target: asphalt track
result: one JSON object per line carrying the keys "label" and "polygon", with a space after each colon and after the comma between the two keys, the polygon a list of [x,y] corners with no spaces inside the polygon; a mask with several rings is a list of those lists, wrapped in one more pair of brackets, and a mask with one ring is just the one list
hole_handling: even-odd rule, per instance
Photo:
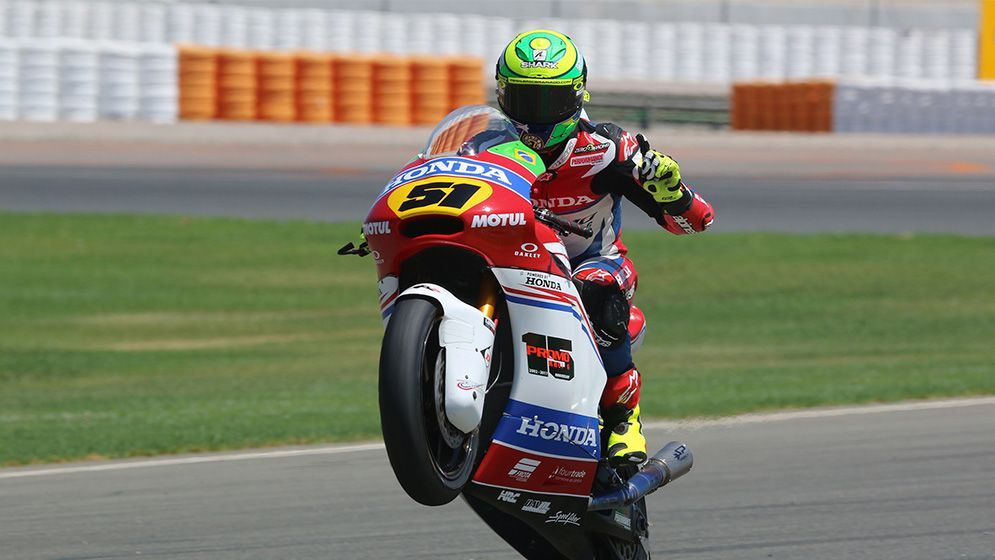
{"label": "asphalt track", "polygon": [[[0,209],[31,212],[146,213],[335,221],[362,221],[375,195],[393,174],[388,170],[240,169],[144,167],[15,166],[0,166]],[[936,232],[995,236],[995,179],[971,176],[929,177],[860,177],[856,178],[727,176],[702,174],[693,177],[694,186],[715,204],[717,216],[715,231],[844,232],[899,233],[911,232]],[[658,227],[633,206],[626,210],[626,229],[642,229]]]}
{"label": "asphalt track", "polygon": [[[649,498],[653,549],[654,558],[745,560],[760,559],[989,560],[995,557],[995,397],[933,404],[936,408],[901,405],[756,417],[706,424],[665,424],[647,432],[652,445],[681,438],[695,450],[695,466],[690,474]],[[393,478],[381,445],[369,445],[272,451],[268,454],[222,455],[0,470],[0,557],[9,560],[172,558],[214,560],[259,559],[511,559],[517,556],[460,501],[434,510],[418,506],[404,495]]]}
{"label": "asphalt track", "polygon": [[[696,465],[691,475],[650,498],[654,553],[657,558],[746,560],[751,559],[993,560],[995,549],[995,399],[931,409],[892,408],[778,416],[766,420],[658,427],[647,432],[652,445],[683,438],[695,451]],[[407,500],[394,480],[381,445],[280,450],[267,454],[218,455],[0,470],[0,560],[112,559],[146,557],[196,559],[508,559],[517,557],[460,502],[429,510]],[[143,213],[339,221],[361,221],[372,198],[399,163],[416,151],[421,132],[386,145],[382,133],[354,149],[345,149],[366,131],[307,131],[307,138],[287,139],[286,129],[182,125],[149,131],[128,126],[73,129],[83,138],[64,142],[65,128],[5,129],[0,145],[0,211]],[[784,231],[941,232],[995,236],[995,144],[971,139],[943,142],[925,139],[702,135],[673,149],[693,184],[717,205],[716,231]],[[629,211],[626,228],[656,227],[636,211]],[[163,134],[174,135],[175,146],[157,143]],[[241,145],[223,144],[239,136]]]}

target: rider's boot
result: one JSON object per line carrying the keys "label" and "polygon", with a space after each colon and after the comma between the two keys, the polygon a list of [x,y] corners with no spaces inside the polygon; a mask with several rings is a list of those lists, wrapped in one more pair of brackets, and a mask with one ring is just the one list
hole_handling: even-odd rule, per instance
{"label": "rider's boot", "polygon": [[639,405],[641,377],[636,368],[632,368],[621,375],[609,378],[601,402],[605,424],[612,427],[608,442],[607,458],[615,466],[641,466],[647,459],[647,448],[639,417]]}

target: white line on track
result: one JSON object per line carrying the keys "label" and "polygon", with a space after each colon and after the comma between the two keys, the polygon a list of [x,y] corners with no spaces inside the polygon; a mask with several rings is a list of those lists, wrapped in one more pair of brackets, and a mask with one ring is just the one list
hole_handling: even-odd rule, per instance
{"label": "white line on track", "polygon": [[753,413],[730,417],[691,419],[672,421],[665,420],[643,423],[644,429],[669,429],[673,428],[692,429],[717,426],[727,426],[818,418],[927,410],[960,408],[974,406],[995,405],[995,396],[990,397],[962,398],[952,399],[917,401],[889,404],[831,408],[825,408],[769,413]]}
{"label": "white line on track", "polygon": [[[230,454],[215,454],[172,458],[117,461],[75,466],[34,468],[20,468],[4,472],[0,469],[0,480],[30,477],[169,466],[315,455],[328,455],[380,450],[385,449],[382,442],[361,444],[327,446],[314,448],[265,451],[254,451]],[[726,426],[816,418],[940,409],[948,409],[974,406],[995,405],[995,397],[985,397],[919,401],[891,404],[839,408],[813,409],[763,414],[749,414],[732,417],[709,419],[692,419],[676,421],[655,421],[644,424],[644,429],[691,429],[714,426]]]}

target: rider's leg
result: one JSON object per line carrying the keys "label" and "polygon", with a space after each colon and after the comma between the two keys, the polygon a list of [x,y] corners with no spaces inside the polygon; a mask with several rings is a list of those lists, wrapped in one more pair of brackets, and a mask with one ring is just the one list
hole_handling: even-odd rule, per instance
{"label": "rider's leg", "polygon": [[[632,339],[629,328],[632,311],[631,301],[636,285],[635,269],[628,257],[596,257],[583,262],[575,269],[574,278],[593,326],[608,379],[602,398],[602,415],[607,426],[614,426],[609,438],[607,455],[614,464],[640,464],[647,459],[645,438],[642,433],[639,418],[639,404],[641,377],[632,362]],[[637,321],[643,315],[637,310]],[[644,327],[633,325],[639,328],[639,334]]]}

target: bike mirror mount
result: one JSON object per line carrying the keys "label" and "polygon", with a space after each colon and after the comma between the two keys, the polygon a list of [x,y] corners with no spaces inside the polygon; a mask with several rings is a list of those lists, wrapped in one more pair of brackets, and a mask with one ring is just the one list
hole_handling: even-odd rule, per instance
{"label": "bike mirror mount", "polygon": [[358,247],[354,245],[354,243],[350,242],[338,249],[337,254],[340,255],[355,255],[359,257],[364,257],[370,254],[368,243],[364,241]]}

